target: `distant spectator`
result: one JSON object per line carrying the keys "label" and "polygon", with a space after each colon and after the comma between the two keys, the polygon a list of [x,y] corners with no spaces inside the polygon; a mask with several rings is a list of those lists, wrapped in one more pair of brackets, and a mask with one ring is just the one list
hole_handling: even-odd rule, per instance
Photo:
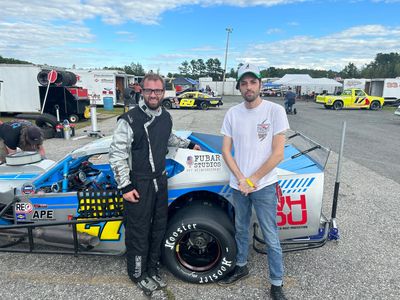
{"label": "distant spectator", "polygon": [[136,104],[138,104],[141,96],[142,89],[140,85],[138,84],[140,83],[135,82],[133,88],[135,92],[135,100]]}
{"label": "distant spectator", "polygon": [[296,94],[292,91],[291,87],[289,87],[284,99],[285,100],[284,102],[285,108],[287,113],[291,113],[292,109],[292,108],[295,103]]}

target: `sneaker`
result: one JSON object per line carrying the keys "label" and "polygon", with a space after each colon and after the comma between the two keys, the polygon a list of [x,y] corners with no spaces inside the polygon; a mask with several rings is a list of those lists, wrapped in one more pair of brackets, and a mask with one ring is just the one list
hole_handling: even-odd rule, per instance
{"label": "sneaker", "polygon": [[224,278],[217,283],[217,284],[222,286],[229,285],[230,285],[241,279],[245,278],[249,276],[249,271],[247,267],[247,265],[243,266],[235,266],[234,270],[230,273]]}
{"label": "sneaker", "polygon": [[287,299],[283,292],[282,286],[279,286],[271,285],[270,293],[271,299],[276,300],[287,300]]}
{"label": "sneaker", "polygon": [[151,295],[152,292],[158,289],[158,285],[157,284],[154,280],[147,276],[145,277],[136,282],[138,287],[147,295]]}
{"label": "sneaker", "polygon": [[156,274],[149,277],[157,284],[158,288],[158,289],[162,289],[166,287],[167,285],[167,283],[163,280],[159,274]]}

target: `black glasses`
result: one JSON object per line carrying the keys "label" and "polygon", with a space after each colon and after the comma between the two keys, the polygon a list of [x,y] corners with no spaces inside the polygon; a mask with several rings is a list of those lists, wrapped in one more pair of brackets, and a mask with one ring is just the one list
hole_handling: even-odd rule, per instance
{"label": "black glasses", "polygon": [[162,89],[145,89],[147,88],[143,89],[143,93],[147,95],[149,95],[153,92],[156,93],[154,94],[158,96],[163,95],[161,94],[165,91]]}

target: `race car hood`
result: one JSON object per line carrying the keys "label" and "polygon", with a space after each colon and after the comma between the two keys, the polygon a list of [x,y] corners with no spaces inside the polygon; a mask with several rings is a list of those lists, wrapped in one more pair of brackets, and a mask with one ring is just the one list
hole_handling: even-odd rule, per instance
{"label": "race car hood", "polygon": [[0,165],[0,203],[5,204],[13,200],[14,196],[14,188],[20,188],[24,184],[31,181],[51,167],[55,162],[51,160],[46,159],[36,163],[17,166],[10,166],[6,164]]}

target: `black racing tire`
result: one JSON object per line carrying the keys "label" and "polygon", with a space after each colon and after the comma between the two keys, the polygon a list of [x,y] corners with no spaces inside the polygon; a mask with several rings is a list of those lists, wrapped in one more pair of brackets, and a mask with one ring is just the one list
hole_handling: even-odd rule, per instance
{"label": "black racing tire", "polygon": [[333,109],[336,110],[341,110],[343,107],[343,102],[340,100],[336,100],[333,104]]}
{"label": "black racing tire", "polygon": [[166,109],[170,109],[172,108],[172,104],[170,100],[169,99],[165,99],[164,101],[163,99],[162,106]]}
{"label": "black racing tire", "polygon": [[369,110],[373,110],[375,111],[381,109],[381,106],[379,101],[375,100],[373,101],[372,101],[369,108],[371,109]]}
{"label": "black racing tire", "polygon": [[38,127],[47,127],[56,128],[54,127],[58,124],[57,119],[56,117],[50,114],[45,113],[43,114],[38,116],[35,122]]}
{"label": "black racing tire", "polygon": [[75,114],[70,114],[68,118],[70,123],[76,123],[80,120],[79,116]]}
{"label": "black racing tire", "polygon": [[162,258],[165,265],[172,274],[184,281],[194,283],[208,283],[220,280],[234,268],[236,257],[236,245],[234,235],[234,226],[224,211],[217,207],[195,205],[184,208],[177,212],[169,222],[165,237],[165,241],[162,250]]}
{"label": "black racing tire", "polygon": [[281,97],[282,96],[281,93],[277,93],[276,96],[277,97]]}
{"label": "black racing tire", "polygon": [[55,130],[54,128],[46,127],[42,127],[40,128],[42,132],[42,134],[44,139],[50,139],[55,137]]}
{"label": "black racing tire", "polygon": [[203,110],[208,110],[209,109],[209,105],[206,101],[202,101],[200,104],[200,108]]}

